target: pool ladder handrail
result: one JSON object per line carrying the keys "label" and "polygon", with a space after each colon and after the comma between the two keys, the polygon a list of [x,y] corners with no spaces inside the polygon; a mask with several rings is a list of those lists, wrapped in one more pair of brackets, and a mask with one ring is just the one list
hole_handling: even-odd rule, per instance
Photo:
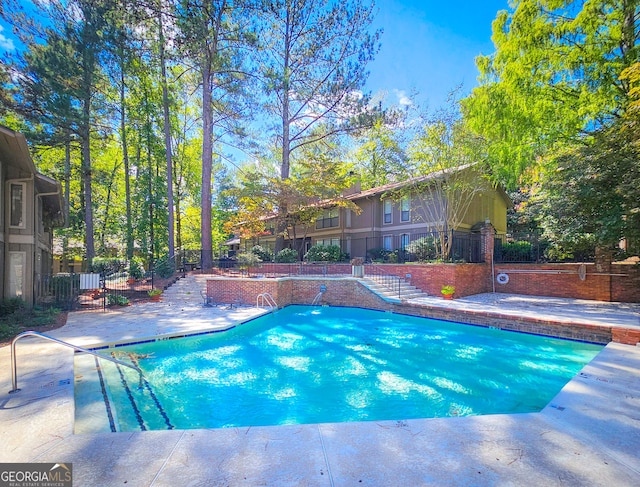
{"label": "pool ladder handrail", "polygon": [[11,359],[12,385],[13,389],[9,393],[15,393],[21,390],[17,386],[17,375],[16,352],[16,344],[18,340],[26,336],[35,336],[73,349],[77,351],[89,354],[99,358],[107,360],[116,364],[128,367],[136,371],[139,375],[141,381],[142,381],[143,373],[141,369],[136,366],[111,357],[106,356],[76,345],[63,341],[42,333],[34,331],[26,331],[17,335],[11,342]]}
{"label": "pool ladder handrail", "polygon": [[270,307],[273,312],[278,309],[277,303],[271,294],[267,292],[258,295],[256,299],[256,307],[264,307],[265,305]]}

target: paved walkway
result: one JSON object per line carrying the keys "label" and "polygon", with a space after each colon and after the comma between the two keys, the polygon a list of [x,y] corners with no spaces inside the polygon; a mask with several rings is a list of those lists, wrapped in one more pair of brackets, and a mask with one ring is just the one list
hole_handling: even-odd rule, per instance
{"label": "paved walkway", "polygon": [[520,317],[544,318],[548,320],[563,323],[572,323],[595,324],[635,328],[640,329],[640,304],[634,303],[615,303],[577,299],[560,298],[494,293],[484,293],[450,301],[446,301],[439,297],[420,298],[408,301],[417,304],[423,304],[445,308],[469,311],[492,312]]}
{"label": "paved walkway", "polygon": [[[640,486],[640,347],[611,343],[567,385],[541,413],[333,424],[73,435],[73,352],[29,337],[18,344],[19,393],[10,394],[9,346],[0,350],[0,462],[73,462],[74,486],[203,486],[220,485],[243,486],[268,485],[280,486],[499,485],[565,485]],[[50,334],[81,345],[204,328],[223,327],[257,314],[256,308],[231,309],[203,308],[192,290],[181,294],[176,288],[165,295],[165,303],[147,303],[106,313],[88,312],[71,313],[66,326]],[[637,319],[637,308],[619,307],[603,314],[602,320]],[[595,303],[572,303],[579,316]],[[568,305],[559,303],[558,313]],[[519,312],[513,301],[511,311]],[[496,304],[502,312],[505,304]],[[551,305],[539,311],[549,312]]]}

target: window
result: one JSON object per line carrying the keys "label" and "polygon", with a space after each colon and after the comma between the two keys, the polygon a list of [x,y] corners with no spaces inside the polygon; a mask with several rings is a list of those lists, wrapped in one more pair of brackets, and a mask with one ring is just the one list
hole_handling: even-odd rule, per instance
{"label": "window", "polygon": [[410,242],[410,238],[409,234],[402,234],[401,237],[401,249],[405,250],[409,244]]}
{"label": "window", "polygon": [[316,220],[316,229],[330,228],[339,227],[339,210],[336,208],[328,210],[324,210],[322,217]]}
{"label": "window", "polygon": [[325,239],[320,239],[316,240],[316,245],[325,246],[333,245],[334,246],[340,246],[340,239],[338,238],[329,238]]}
{"label": "window", "polygon": [[21,251],[11,251],[9,254],[9,297],[23,297],[23,289],[25,278],[25,269],[26,253]]}
{"label": "window", "polygon": [[10,188],[11,208],[10,223],[10,227],[25,228],[25,220],[26,210],[24,202],[25,185],[22,183],[11,183]]}
{"label": "window", "polygon": [[383,220],[385,224],[390,223],[392,223],[392,201],[390,200],[385,200],[384,203],[384,220]]}
{"label": "window", "polygon": [[384,250],[391,251],[393,247],[392,242],[392,236],[390,235],[386,235],[384,236],[383,237],[383,246]]}
{"label": "window", "polygon": [[401,221],[404,222],[409,222],[410,220],[410,198],[408,197],[403,197],[401,201]]}

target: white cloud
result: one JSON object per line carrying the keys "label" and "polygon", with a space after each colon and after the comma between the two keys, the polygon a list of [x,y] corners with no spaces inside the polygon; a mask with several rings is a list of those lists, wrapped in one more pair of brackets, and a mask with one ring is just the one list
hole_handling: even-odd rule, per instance
{"label": "white cloud", "polygon": [[393,90],[398,100],[398,103],[402,106],[412,106],[413,102],[409,96],[408,96],[404,90],[401,90],[395,89]]}
{"label": "white cloud", "polygon": [[7,51],[11,51],[15,49],[15,46],[12,39],[8,38],[1,33],[4,29],[0,24],[0,48],[1,48]]}

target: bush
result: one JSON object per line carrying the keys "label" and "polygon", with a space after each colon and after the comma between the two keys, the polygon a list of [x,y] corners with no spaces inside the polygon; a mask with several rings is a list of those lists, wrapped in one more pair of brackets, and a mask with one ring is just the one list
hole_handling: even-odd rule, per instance
{"label": "bush", "polygon": [[275,262],[280,263],[294,263],[298,261],[298,252],[293,249],[285,248],[278,253],[275,258]]}
{"label": "bush", "polygon": [[125,306],[129,304],[129,299],[124,296],[113,294],[109,294],[107,297],[107,301],[108,305],[110,305]]}
{"label": "bush", "polygon": [[10,315],[14,313],[18,310],[24,307],[24,302],[21,298],[15,297],[13,298],[5,299],[0,302],[0,317],[4,317]]}
{"label": "bush", "polygon": [[129,263],[129,277],[136,279],[141,279],[144,275],[144,269],[141,260],[137,257],[133,257]]}
{"label": "bush", "polygon": [[369,249],[367,253],[367,254],[372,261],[381,262],[385,261],[390,253],[390,251],[386,250],[383,248],[375,248],[373,249]]}
{"label": "bush", "polygon": [[527,262],[532,260],[532,249],[533,247],[531,243],[526,241],[517,241],[504,243],[500,247],[501,258],[503,262]]}
{"label": "bush", "polygon": [[414,255],[417,260],[422,261],[429,261],[439,259],[438,247],[434,237],[424,237],[414,241],[407,245],[405,250],[410,254]]}
{"label": "bush", "polygon": [[273,253],[267,248],[265,248],[259,245],[255,245],[251,250],[251,254],[252,253],[259,257],[260,261],[263,262],[272,262],[273,260]]}
{"label": "bush", "polygon": [[304,257],[304,260],[310,262],[338,262],[344,259],[345,254],[342,254],[340,247],[335,245],[324,246],[322,245],[313,245]]}
{"label": "bush", "polygon": [[155,273],[162,278],[167,278],[172,276],[175,270],[175,266],[173,263],[173,261],[166,256],[163,256],[155,261],[154,270]]}
{"label": "bush", "polygon": [[258,265],[261,261],[257,255],[252,252],[245,252],[237,254],[236,258],[238,265],[239,269],[247,269],[250,267],[254,267]]}
{"label": "bush", "polygon": [[95,257],[90,266],[90,272],[99,273],[105,275],[110,275],[119,272],[123,271],[126,267],[126,261],[122,259],[116,258],[105,258]]}

